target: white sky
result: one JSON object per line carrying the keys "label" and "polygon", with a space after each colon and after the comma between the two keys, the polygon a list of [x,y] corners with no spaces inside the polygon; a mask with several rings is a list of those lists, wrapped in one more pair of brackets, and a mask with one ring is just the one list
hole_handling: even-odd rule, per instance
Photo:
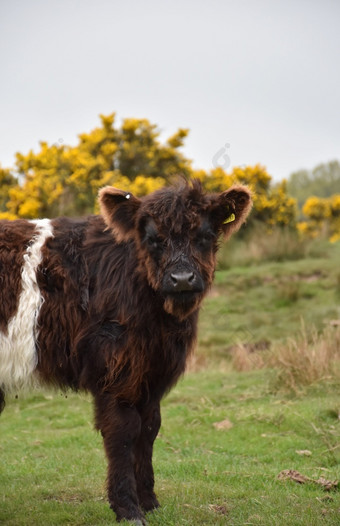
{"label": "white sky", "polygon": [[32,148],[38,150],[38,141],[76,143],[78,133],[89,131],[99,124],[98,114],[116,111],[119,124],[124,117],[145,117],[160,127],[163,138],[170,136],[179,126],[191,129],[183,153],[194,161],[194,167],[209,169],[225,162],[216,155],[228,143],[226,164],[236,165],[262,163],[276,179],[286,177],[293,171],[340,157],[340,2],[336,0],[229,0],[225,1],[97,0],[0,0],[0,163],[8,168],[13,165],[15,151],[26,153]]}

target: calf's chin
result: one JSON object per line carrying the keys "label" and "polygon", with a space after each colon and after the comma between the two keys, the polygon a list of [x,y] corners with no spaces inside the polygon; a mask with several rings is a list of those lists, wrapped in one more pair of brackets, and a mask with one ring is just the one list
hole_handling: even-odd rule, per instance
{"label": "calf's chin", "polygon": [[169,294],[165,297],[164,304],[164,310],[169,314],[175,317],[180,321],[184,320],[188,317],[194,312],[199,309],[201,303],[204,296],[203,293],[183,292],[181,293]]}

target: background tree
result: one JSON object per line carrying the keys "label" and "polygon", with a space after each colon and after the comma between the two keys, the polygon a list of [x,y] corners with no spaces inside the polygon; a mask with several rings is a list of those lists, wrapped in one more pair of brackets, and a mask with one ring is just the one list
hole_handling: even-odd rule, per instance
{"label": "background tree", "polygon": [[75,146],[59,145],[49,145],[45,142],[40,142],[40,150],[37,154],[31,150],[26,156],[20,153],[16,154],[16,170],[23,182],[10,189],[8,193],[7,208],[11,213],[19,217],[52,217],[58,215],[83,215],[94,211],[98,189],[104,185],[109,184],[128,189],[138,195],[142,195],[163,186],[170,175],[180,173],[188,177],[191,173],[191,163],[179,150],[189,130],[180,129],[162,145],[159,140],[160,131],[146,119],[125,119],[120,129],[114,126],[114,114],[106,116],[100,115],[101,125],[90,132],[79,135],[79,143]]}
{"label": "background tree", "polygon": [[100,114],[100,125],[88,133],[79,134],[78,145],[49,145],[45,142],[40,142],[40,150],[36,153],[31,150],[27,155],[17,153],[15,169],[19,176],[19,182],[11,180],[11,184],[4,189],[3,206],[12,217],[54,217],[60,215],[78,216],[90,213],[96,210],[96,196],[100,187],[110,184],[132,192],[139,197],[170,183],[173,175],[180,174],[185,177],[199,177],[207,191],[221,191],[236,183],[247,184],[254,192],[254,209],[248,225],[260,222],[270,228],[277,226],[295,227],[296,209],[295,200],[288,195],[285,181],[274,185],[271,177],[263,166],[259,165],[234,168],[229,174],[219,167],[208,172],[201,170],[193,170],[190,160],[186,158],[180,150],[188,133],[187,129],[180,129],[163,143],[159,140],[160,133],[157,127],[146,119],[124,119],[120,127],[115,126],[115,113],[105,116]]}
{"label": "background tree", "polygon": [[311,196],[325,197],[329,197],[334,194],[340,194],[340,163],[335,160],[324,164],[320,164],[311,170],[300,170],[291,174],[287,183],[287,189],[288,193],[297,199],[299,208],[301,209],[306,200]]}
{"label": "background tree", "polygon": [[11,214],[8,212],[7,205],[9,198],[9,190],[12,188],[17,186],[17,178],[11,174],[10,170],[2,168],[0,164],[0,213],[5,217],[11,218]]}
{"label": "background tree", "polygon": [[272,178],[268,173],[265,167],[258,164],[254,166],[236,167],[228,174],[220,167],[213,170],[209,173],[202,171],[195,172],[194,175],[198,177],[209,191],[221,191],[235,183],[244,184],[250,187],[253,191],[253,200],[254,202],[253,211],[248,221],[249,226],[258,222],[266,225],[270,228],[278,226],[295,228],[297,211],[296,200],[287,194],[286,181],[276,184],[272,184]]}
{"label": "background tree", "polygon": [[305,220],[298,223],[298,228],[300,232],[311,237],[325,237],[329,238],[331,242],[340,241],[340,194],[335,194],[327,198],[322,198],[314,196],[309,197],[306,201],[303,207],[303,213]]}

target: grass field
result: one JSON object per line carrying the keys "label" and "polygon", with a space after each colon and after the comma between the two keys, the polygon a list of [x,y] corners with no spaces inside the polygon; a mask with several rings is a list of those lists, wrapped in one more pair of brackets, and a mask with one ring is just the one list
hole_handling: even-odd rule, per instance
{"label": "grass field", "polygon": [[[340,244],[324,253],[294,261],[268,261],[245,267],[235,267],[217,272],[215,285],[202,310],[197,356],[188,373],[163,402],[163,424],[155,445],[156,492],[163,507],[148,516],[148,525],[234,525],[303,526],[334,525],[340,524],[340,488],[325,489],[326,480],[332,482],[340,479],[340,388],[338,376],[329,376],[293,392],[280,384],[277,367],[256,368],[255,355],[263,353],[270,358],[287,339],[299,335],[303,318],[307,333],[313,324],[319,332],[340,317]],[[0,524],[12,526],[105,525],[114,524],[114,519],[106,501],[105,488],[106,465],[100,436],[93,431],[91,399],[81,395],[44,392],[9,401],[0,419]],[[254,370],[239,373],[233,369],[233,351],[242,342],[254,358]],[[296,470],[307,478],[304,483],[277,478],[282,470]]]}

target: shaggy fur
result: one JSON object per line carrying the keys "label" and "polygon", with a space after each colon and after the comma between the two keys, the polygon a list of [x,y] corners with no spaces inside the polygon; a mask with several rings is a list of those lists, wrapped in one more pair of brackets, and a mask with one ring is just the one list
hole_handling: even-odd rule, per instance
{"label": "shaggy fur", "polygon": [[[10,319],[5,332],[0,331],[0,353],[1,358],[0,379],[0,386],[7,392],[11,390],[23,388],[27,386],[37,365],[36,343],[37,339],[37,321],[43,300],[40,290],[37,285],[36,272],[42,258],[41,249],[48,237],[52,236],[52,229],[49,220],[35,221],[35,232],[22,257],[21,280],[21,289],[15,313]],[[11,225],[15,231],[15,224]],[[11,275],[10,268],[7,275]]]}
{"label": "shaggy fur", "polygon": [[75,220],[64,218],[40,221],[35,224],[26,221],[0,222],[0,280],[3,285],[0,290],[0,412],[4,406],[4,393],[26,383],[33,376],[41,382],[59,387],[86,390],[94,395],[96,428],[101,431],[108,460],[108,498],[118,520],[128,519],[144,523],[144,513],[159,506],[154,491],[152,456],[153,443],[160,427],[160,401],[184,371],[186,361],[195,343],[199,307],[213,280],[218,240],[221,235],[227,238],[241,226],[250,210],[251,202],[249,191],[245,187],[236,186],[220,194],[205,194],[197,180],[177,187],[165,188],[139,200],[128,192],[109,187],[102,189],[99,196],[101,215]]}

